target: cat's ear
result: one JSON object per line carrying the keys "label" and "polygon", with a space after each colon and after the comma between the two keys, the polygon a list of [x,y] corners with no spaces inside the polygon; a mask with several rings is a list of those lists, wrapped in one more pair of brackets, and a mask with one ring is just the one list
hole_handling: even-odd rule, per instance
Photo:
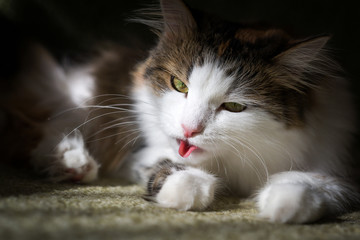
{"label": "cat's ear", "polygon": [[192,30],[196,28],[196,23],[190,11],[184,3],[180,0],[160,0],[161,6],[164,22],[164,28],[163,32],[166,37],[173,37],[181,35],[185,36]]}
{"label": "cat's ear", "polygon": [[297,43],[289,49],[281,53],[274,58],[275,61],[286,69],[293,73],[298,73],[299,74],[305,71],[308,71],[311,66],[312,62],[322,60],[324,47],[330,38],[329,36],[322,36],[313,38],[303,41]]}

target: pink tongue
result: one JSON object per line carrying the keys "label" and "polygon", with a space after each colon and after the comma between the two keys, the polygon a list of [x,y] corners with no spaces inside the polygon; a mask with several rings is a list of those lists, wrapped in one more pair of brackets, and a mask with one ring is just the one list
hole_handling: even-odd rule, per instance
{"label": "pink tongue", "polygon": [[191,145],[186,141],[181,140],[180,142],[179,153],[182,157],[187,158],[192,152],[198,148],[198,147]]}

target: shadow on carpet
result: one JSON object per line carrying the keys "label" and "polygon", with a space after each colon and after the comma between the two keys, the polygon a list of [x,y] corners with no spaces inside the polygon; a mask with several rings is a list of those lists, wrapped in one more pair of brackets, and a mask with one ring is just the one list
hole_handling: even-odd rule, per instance
{"label": "shadow on carpet", "polygon": [[62,184],[55,184],[46,182],[24,171],[1,166],[0,174],[0,239],[134,239],[247,239],[251,240],[262,239],[286,240],[293,239],[360,239],[360,212],[349,213],[336,219],[308,225],[289,225],[273,224],[257,218],[257,212],[252,201],[232,198],[222,198],[206,211],[200,212],[185,212],[169,209],[160,208],[142,199],[143,191],[139,186],[122,184],[118,179],[104,179],[90,185]]}

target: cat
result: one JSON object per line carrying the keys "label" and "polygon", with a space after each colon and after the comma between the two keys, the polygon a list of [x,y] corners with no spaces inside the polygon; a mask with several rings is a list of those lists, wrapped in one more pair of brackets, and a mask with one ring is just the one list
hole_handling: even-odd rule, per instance
{"label": "cat", "polygon": [[[32,48],[26,69],[17,77],[20,87],[14,91],[7,102],[12,107],[6,109],[9,115],[37,134],[31,153],[31,163],[39,171],[54,181],[70,180],[85,183],[94,181],[99,175],[111,172],[146,187],[146,198],[160,206],[182,210],[205,210],[219,194],[228,193],[244,197],[255,197],[260,216],[273,222],[290,223],[307,223],[346,212],[360,201],[355,183],[351,183],[350,152],[356,130],[354,104],[341,68],[329,55],[326,47],[329,37],[324,35],[299,40],[276,28],[256,27],[219,20],[189,9],[181,0],[160,0],[161,19],[136,20],[150,25],[158,36],[158,43],[145,56],[139,49],[122,46],[106,48],[97,58],[84,65],[61,68],[46,51],[39,47]],[[26,145],[35,138],[25,138]]]}

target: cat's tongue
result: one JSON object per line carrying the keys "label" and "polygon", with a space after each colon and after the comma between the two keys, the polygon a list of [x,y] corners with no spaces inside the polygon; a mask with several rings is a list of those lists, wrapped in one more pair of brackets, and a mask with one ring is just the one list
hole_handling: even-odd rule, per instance
{"label": "cat's tongue", "polygon": [[179,153],[182,157],[187,158],[192,152],[198,148],[199,147],[197,147],[193,145],[191,145],[186,141],[181,140],[180,143],[179,151],[178,151]]}

